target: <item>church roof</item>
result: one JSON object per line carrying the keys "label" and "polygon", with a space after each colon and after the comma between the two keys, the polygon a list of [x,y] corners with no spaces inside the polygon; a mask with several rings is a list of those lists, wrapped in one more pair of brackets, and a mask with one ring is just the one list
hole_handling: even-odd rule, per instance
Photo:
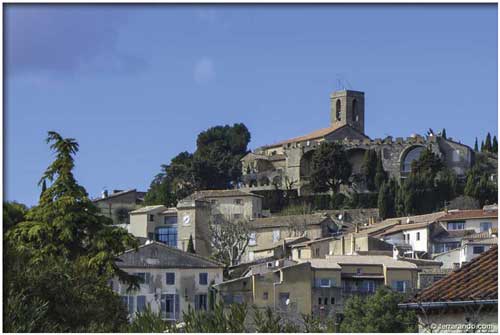
{"label": "church roof", "polygon": [[361,134],[366,137],[367,136],[363,134],[349,125],[345,124],[346,125],[337,125],[325,128],[320,129],[312,132],[306,135],[293,138],[269,145],[263,147],[266,148],[281,146],[285,144],[298,142],[310,140],[320,139],[342,128],[347,127],[356,132]]}

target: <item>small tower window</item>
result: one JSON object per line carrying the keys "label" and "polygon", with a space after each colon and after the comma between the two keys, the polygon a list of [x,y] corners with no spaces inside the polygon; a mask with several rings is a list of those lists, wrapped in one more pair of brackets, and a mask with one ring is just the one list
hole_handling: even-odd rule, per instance
{"label": "small tower window", "polygon": [[352,102],[352,119],[354,122],[358,122],[359,120],[357,108],[357,102],[355,98]]}
{"label": "small tower window", "polygon": [[341,119],[341,103],[340,99],[337,99],[336,104],[336,117],[337,121],[340,121]]}

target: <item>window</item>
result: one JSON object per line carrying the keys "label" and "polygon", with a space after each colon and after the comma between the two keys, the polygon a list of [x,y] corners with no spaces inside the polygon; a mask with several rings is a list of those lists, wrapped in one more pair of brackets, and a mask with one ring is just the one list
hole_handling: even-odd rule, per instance
{"label": "window", "polygon": [[240,220],[241,218],[241,214],[234,214],[233,216],[234,220]]}
{"label": "window", "polygon": [[335,298],[333,297],[331,297],[331,305],[334,305],[335,303]]}
{"label": "window", "polygon": [[324,299],[324,305],[328,305],[328,299],[326,296]]}
{"label": "window", "polygon": [[337,99],[336,104],[336,120],[339,121],[341,120],[341,100],[339,99]]}
{"label": "window", "polygon": [[287,292],[280,292],[279,295],[279,303],[280,307],[287,307],[289,303],[290,294]]}
{"label": "window", "polygon": [[411,166],[412,162],[420,157],[421,151],[425,148],[421,146],[417,146],[412,148],[408,151],[404,157],[402,164],[402,171],[403,173],[407,173],[411,172]]}
{"label": "window", "polygon": [[300,260],[301,256],[301,249],[298,249],[298,257]]}
{"label": "window", "polygon": [[256,234],[257,233],[253,232],[249,234],[249,246],[255,246],[257,244],[256,241]]}
{"label": "window", "polygon": [[416,235],[416,240],[419,241],[420,239],[420,232],[417,232]]}
{"label": "window", "polygon": [[269,295],[267,291],[265,292],[263,292],[263,300],[268,300]]}
{"label": "window", "polygon": [[148,234],[148,239],[150,240],[154,240],[155,236],[155,234],[151,232],[149,233]]}
{"label": "window", "polygon": [[474,246],[473,249],[473,254],[480,254],[484,252],[485,247],[483,246]]}
{"label": "window", "polygon": [[211,200],[210,201],[211,205],[217,205],[217,200],[213,199]]}
{"label": "window", "polygon": [[278,242],[280,239],[280,230],[278,229],[279,230],[274,230],[273,233],[273,242]]}
{"label": "window", "polygon": [[320,296],[318,299],[318,305],[321,305],[322,303],[322,299]]}
{"label": "window", "polygon": [[320,279],[320,287],[327,287],[327,288],[331,287],[331,283],[330,279]]}
{"label": "window", "polygon": [[410,282],[402,280],[404,281],[393,281],[392,287],[398,292],[406,292],[408,289],[408,285],[409,283]]}
{"label": "window", "polygon": [[459,221],[455,222],[448,222],[447,225],[447,230],[464,230],[464,226],[465,222],[463,221]]}
{"label": "window", "polygon": [[358,113],[357,108],[357,100],[355,99],[353,99],[352,104],[352,121],[356,122],[359,121]]}
{"label": "window", "polygon": [[480,232],[488,232],[492,227],[492,223],[490,222],[481,222],[480,225]]}
{"label": "window", "polygon": [[207,310],[207,294],[197,294],[199,295],[195,295],[195,310]]}
{"label": "window", "polygon": [[131,315],[135,312],[134,303],[134,296],[121,296],[122,301],[124,305],[125,305],[127,309],[129,314]]}
{"label": "window", "polygon": [[150,282],[150,273],[135,273],[135,276],[139,277],[139,282],[142,284],[149,284]]}
{"label": "window", "polygon": [[171,272],[167,272],[166,275],[166,284],[169,285],[175,285],[175,273]]}
{"label": "window", "polygon": [[357,268],[356,273],[357,275],[361,275],[362,273],[362,268]]}
{"label": "window", "polygon": [[364,292],[371,293],[375,292],[375,282],[372,280],[363,280],[362,284],[361,285],[361,290]]}
{"label": "window", "polygon": [[160,304],[162,317],[168,319],[177,319],[180,317],[180,313],[179,296],[178,294],[162,294]]}
{"label": "window", "polygon": [[149,217],[149,221],[154,221],[154,214],[150,214]]}
{"label": "window", "polygon": [[139,312],[139,313],[144,311],[146,307],[146,297],[144,295],[140,295],[138,296],[137,297],[137,312]]}
{"label": "window", "polygon": [[199,284],[202,285],[207,285],[208,283],[208,273],[200,273],[199,276]]}
{"label": "window", "polygon": [[315,256],[318,257],[319,257],[320,253],[320,248],[316,248],[315,251]]}
{"label": "window", "polygon": [[243,200],[241,199],[234,199],[234,201],[233,201],[235,205],[243,205]]}
{"label": "window", "polygon": [[161,227],[156,229],[156,240],[164,243],[168,245],[173,247],[177,247],[177,227]]}
{"label": "window", "polygon": [[178,222],[177,216],[165,216],[164,219],[164,224],[167,225],[176,225]]}

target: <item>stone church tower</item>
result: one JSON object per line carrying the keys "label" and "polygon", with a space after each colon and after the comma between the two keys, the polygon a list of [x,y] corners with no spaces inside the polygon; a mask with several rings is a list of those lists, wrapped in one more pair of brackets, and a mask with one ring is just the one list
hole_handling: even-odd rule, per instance
{"label": "stone church tower", "polygon": [[365,105],[364,96],[364,92],[346,90],[333,92],[330,97],[331,101],[331,127],[339,127],[347,124],[353,128],[364,134],[365,133],[364,124],[364,109]]}

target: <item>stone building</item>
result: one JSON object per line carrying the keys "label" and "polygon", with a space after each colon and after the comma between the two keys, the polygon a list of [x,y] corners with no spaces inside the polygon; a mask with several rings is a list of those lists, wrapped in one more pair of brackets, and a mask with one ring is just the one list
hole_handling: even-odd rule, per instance
{"label": "stone building", "polygon": [[93,203],[100,209],[100,213],[112,219],[114,224],[120,225],[129,224],[129,217],[128,213],[142,206],[146,192],[137,191],[136,189],[130,189],[128,190],[113,190],[110,195],[107,190],[103,191],[101,198],[94,199]]}
{"label": "stone building", "polygon": [[[305,135],[258,148],[242,158],[243,188],[253,190],[271,190],[277,186],[282,189],[296,189],[301,194],[307,194],[312,192],[308,186],[313,153],[323,141],[331,142],[335,141],[341,143],[347,152],[349,160],[353,168],[352,180],[359,180],[356,176],[360,174],[365,151],[372,149],[381,154],[384,168],[390,176],[399,179],[408,177],[411,167],[411,162],[418,158],[422,149],[428,147],[442,159],[447,166],[456,172],[459,176],[463,176],[473,161],[473,150],[468,146],[432,133],[425,137],[418,135],[413,135],[407,138],[394,138],[389,136],[384,139],[371,139],[365,132],[365,100],[364,93],[350,90],[336,91],[331,96],[331,121],[329,127],[321,129]],[[357,183],[358,187],[363,191],[364,185]]]}
{"label": "stone building", "polygon": [[223,282],[223,265],[197,255],[181,251],[161,243],[151,241],[135,250],[130,250],[118,256],[116,263],[119,268],[132,275],[139,277],[141,281],[139,289],[129,291],[127,284],[121,282],[115,277],[111,283],[113,290],[120,295],[129,312],[130,317],[133,318],[137,312],[143,312],[148,305],[154,313],[159,313],[163,319],[173,321],[182,321],[183,312],[187,312],[189,308],[196,310],[209,310],[211,297],[210,286]]}

